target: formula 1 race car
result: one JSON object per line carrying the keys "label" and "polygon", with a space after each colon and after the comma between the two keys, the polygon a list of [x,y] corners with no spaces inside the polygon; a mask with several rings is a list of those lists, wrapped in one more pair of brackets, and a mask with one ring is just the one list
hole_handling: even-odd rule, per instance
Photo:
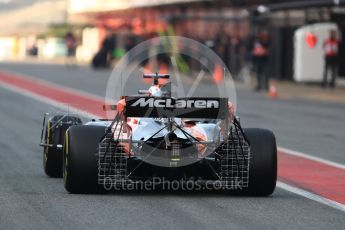
{"label": "formula 1 race car", "polygon": [[182,183],[193,183],[202,186],[212,185],[223,190],[237,190],[242,194],[258,196],[267,196],[273,193],[276,185],[277,175],[277,149],[274,134],[268,130],[253,128],[244,129],[235,115],[232,103],[226,98],[209,98],[205,97],[189,98],[177,98],[171,96],[171,89],[168,82],[161,84],[159,80],[164,79],[168,80],[170,76],[166,74],[144,74],[144,78],[153,80],[152,86],[147,90],[139,90],[137,95],[123,96],[116,105],[104,105],[103,110],[115,110],[116,114],[113,120],[93,120],[83,124],[80,118],[67,114],[51,116],[45,115],[44,119],[40,145],[44,147],[43,165],[47,175],[53,177],[63,177],[66,190],[72,193],[95,193],[117,187],[123,189],[140,184],[153,184],[157,186],[161,186],[172,181],[178,181]]}

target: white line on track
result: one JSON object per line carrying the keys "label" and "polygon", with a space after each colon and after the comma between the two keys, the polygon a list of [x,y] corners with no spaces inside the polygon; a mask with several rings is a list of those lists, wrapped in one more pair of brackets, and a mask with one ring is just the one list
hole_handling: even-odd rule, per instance
{"label": "white line on track", "polygon": [[331,207],[339,210],[345,212],[345,205],[342,204],[337,202],[323,197],[310,192],[293,186],[286,184],[282,182],[278,181],[277,183],[277,187],[288,191],[293,193],[304,197],[317,202]]}
{"label": "white line on track", "polygon": [[73,106],[53,100],[43,96],[39,95],[28,90],[23,89],[4,82],[0,82],[0,87],[7,89],[11,91],[19,94],[36,100],[55,107],[63,110],[64,111],[68,111],[72,113],[77,114],[86,118],[94,119],[98,119],[102,118],[95,114],[82,110],[79,109]]}
{"label": "white line on track", "polygon": [[67,91],[83,96],[91,98],[96,100],[100,100],[104,101],[105,99],[106,98],[93,94],[80,90],[63,85],[58,84],[50,81],[32,76],[26,74],[20,73],[6,69],[0,69],[0,71],[12,75],[10,74],[17,76],[22,77],[22,78],[31,80],[38,83],[46,85],[50,87],[61,88]]}
{"label": "white line on track", "polygon": [[[4,88],[27,97],[37,100],[46,104],[51,105],[64,110],[69,110],[75,113],[80,114],[85,117],[98,119],[100,117],[94,114],[92,114],[86,111],[82,110],[76,108],[48,98],[12,85],[7,83],[1,82],[0,87]],[[298,195],[328,206],[344,212],[345,212],[345,205],[328,199],[315,194],[305,190],[286,184],[282,182],[278,181],[277,183],[277,187]],[[345,165],[340,164],[327,160],[321,158],[308,155],[307,154],[288,149],[279,147],[278,150],[288,154],[301,157],[312,160],[332,166],[338,168],[345,169]]]}
{"label": "white line on track", "polygon": [[278,151],[280,151],[287,154],[296,156],[311,160],[318,162],[334,167],[345,170],[345,165],[330,161],[319,157],[313,156],[308,155],[308,154],[292,150],[286,148],[278,147]]}

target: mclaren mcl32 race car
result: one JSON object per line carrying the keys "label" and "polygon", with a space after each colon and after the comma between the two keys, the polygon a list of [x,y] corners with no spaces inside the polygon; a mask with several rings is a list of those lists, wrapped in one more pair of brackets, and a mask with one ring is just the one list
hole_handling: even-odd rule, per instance
{"label": "mclaren mcl32 race car", "polygon": [[53,177],[63,177],[66,190],[71,193],[94,193],[101,192],[114,188],[126,189],[131,186],[141,184],[150,184],[158,187],[175,180],[181,183],[194,183],[201,187],[205,186],[225,190],[235,190],[241,194],[257,196],[268,196],[272,194],[276,186],[277,174],[277,148],[274,134],[270,131],[263,129],[241,127],[239,118],[235,116],[232,103],[226,98],[180,98],[172,97],[167,82],[163,85],[159,83],[159,79],[169,79],[170,75],[154,74],[147,74],[143,77],[152,79],[153,83],[148,90],[139,90],[137,95],[123,96],[116,105],[104,105],[103,110],[116,110],[113,119],[101,120],[93,120],[83,124],[79,117],[67,114],[59,114],[52,116],[46,114],[44,118],[40,145],[44,148],[43,161],[44,170],[47,175]]}

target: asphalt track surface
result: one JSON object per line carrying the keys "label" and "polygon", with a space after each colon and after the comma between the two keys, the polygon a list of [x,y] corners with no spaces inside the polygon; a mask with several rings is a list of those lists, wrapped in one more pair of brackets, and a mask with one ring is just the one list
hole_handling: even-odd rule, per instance
{"label": "asphalt track surface", "polygon": [[[227,194],[215,192],[136,192],[101,195],[72,195],[65,192],[61,179],[46,178],[42,169],[42,150],[38,146],[42,115],[50,106],[1,87],[0,92],[0,173],[0,229],[151,229],[321,229],[343,229],[345,225],[345,213],[336,209],[279,188],[269,198],[232,197]],[[277,137],[278,145],[303,152],[339,163],[345,164],[345,126],[344,122],[345,106],[341,104],[329,104],[299,100],[269,100],[262,94],[257,94],[245,89],[239,88],[237,92],[238,98],[238,110],[243,126],[268,128],[274,131]],[[93,71],[86,68],[67,68],[53,65],[1,64],[0,68],[20,73],[104,97],[109,71]]]}

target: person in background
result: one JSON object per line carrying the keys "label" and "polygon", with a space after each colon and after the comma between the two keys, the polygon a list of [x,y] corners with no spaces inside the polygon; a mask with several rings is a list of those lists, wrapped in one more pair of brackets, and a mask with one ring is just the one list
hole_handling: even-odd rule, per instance
{"label": "person in background", "polygon": [[72,32],[67,32],[64,38],[64,39],[67,50],[66,65],[70,65],[69,64],[73,65],[76,53],[77,41],[75,37]]}
{"label": "person in background", "polygon": [[240,59],[241,45],[241,40],[238,34],[238,33],[235,32],[234,35],[233,33],[229,39],[230,45],[229,43],[230,51],[230,60],[229,65],[233,76],[238,79],[239,72],[240,66]]}
{"label": "person in background", "polygon": [[266,31],[262,31],[257,33],[251,46],[251,51],[252,59],[256,73],[257,79],[257,85],[255,89],[256,91],[260,91],[263,87],[267,92],[269,88],[269,80],[267,72],[268,63],[269,59],[269,54],[270,42],[268,33]]}
{"label": "person in background", "polygon": [[331,80],[329,83],[330,88],[334,88],[336,84],[336,79],[338,63],[339,42],[337,38],[337,34],[335,30],[331,30],[330,33],[329,37],[325,40],[323,45],[325,62],[324,75],[322,86],[325,88],[328,84],[328,72],[331,72]]}
{"label": "person in background", "polygon": [[98,68],[108,68],[110,65],[113,58],[112,55],[114,51],[116,48],[116,38],[114,33],[110,30],[108,30],[106,36],[102,42],[101,46],[99,50],[95,55],[92,60],[91,64],[93,68],[97,69]]}

